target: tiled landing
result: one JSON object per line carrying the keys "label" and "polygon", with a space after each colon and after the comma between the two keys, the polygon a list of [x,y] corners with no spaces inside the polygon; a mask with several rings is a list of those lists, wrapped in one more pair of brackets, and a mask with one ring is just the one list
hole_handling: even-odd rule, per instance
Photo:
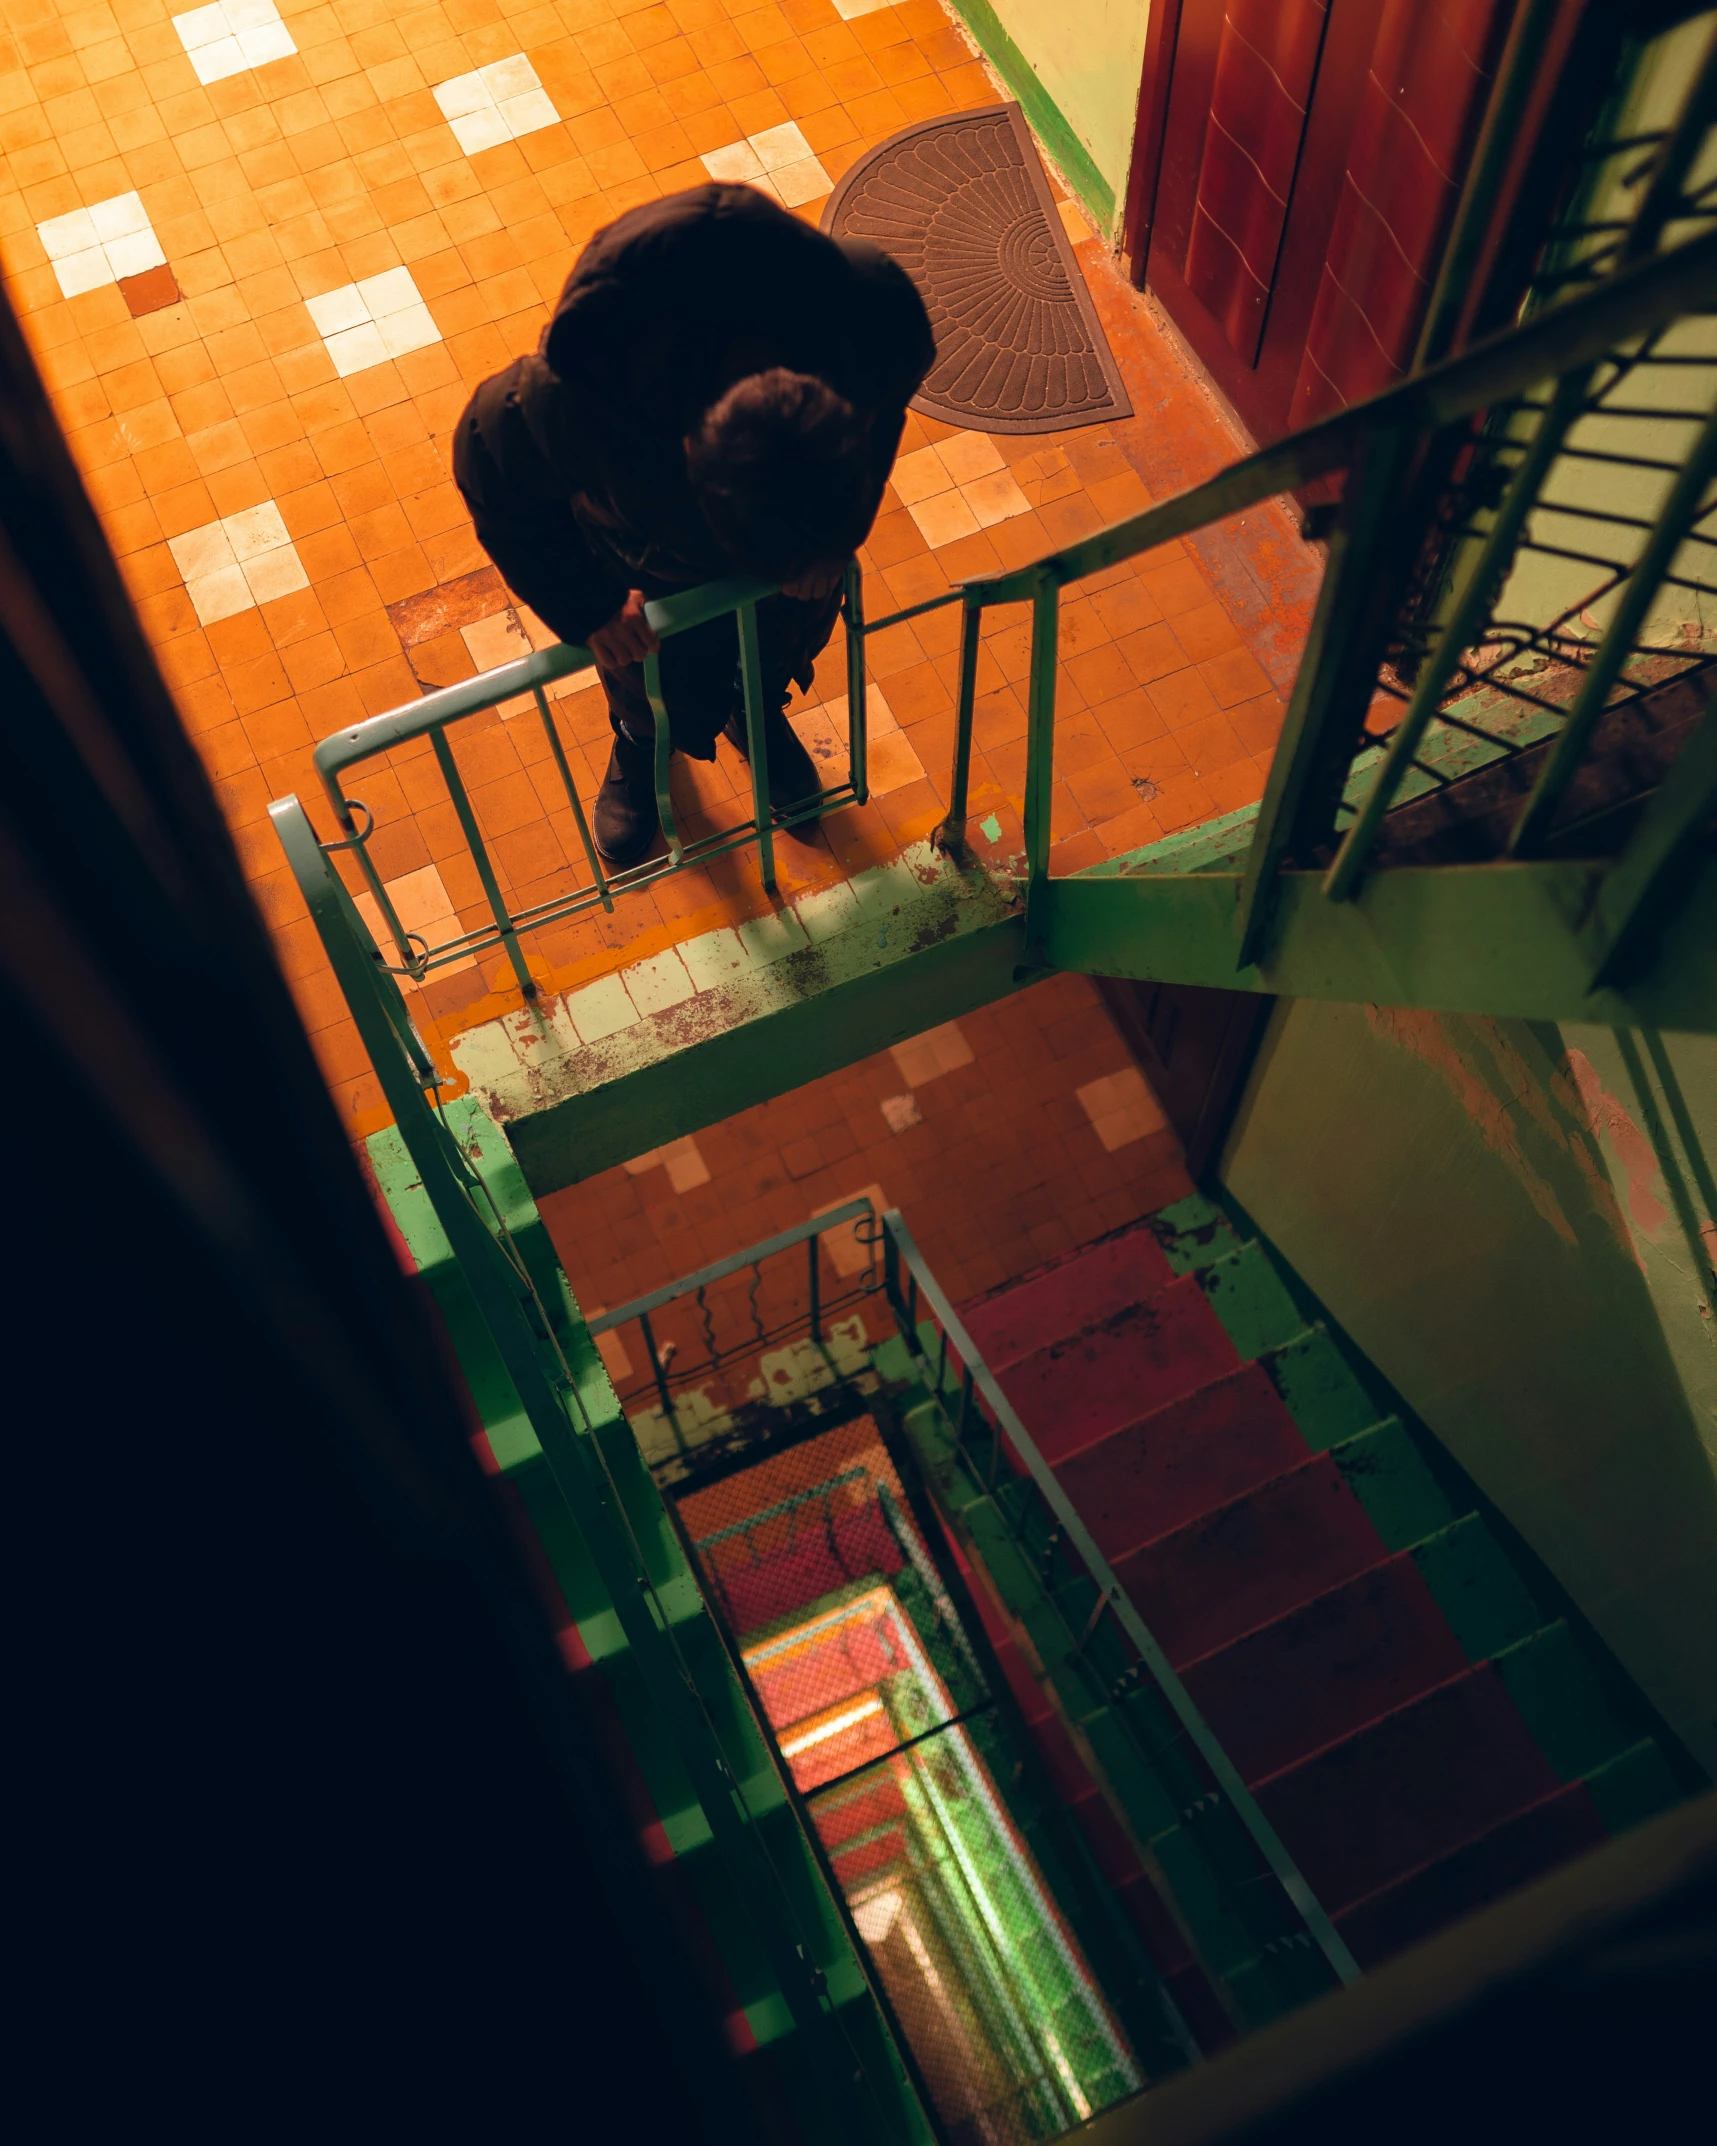
{"label": "tiled landing", "polygon": [[[1088,979],[1062,975],[538,1202],[580,1304],[594,1316],[861,1194],[900,1209],[938,1279],[956,1303],[1026,1273],[1049,1259],[1180,1198],[1190,1190],[1177,1141],[1139,1081],[1130,1114],[1119,1118],[1110,1098],[1138,1081],[1126,1049]],[[658,1336],[695,1353],[699,1345],[692,1308],[682,1304],[657,1318]],[[611,1365],[625,1385],[645,1369],[634,1327],[614,1339],[631,1357]],[[780,1317],[801,1272],[795,1259],[771,1280],[770,1317]],[[828,1271],[847,1282],[862,1264],[829,1238]]]}
{"label": "tiled landing", "polygon": [[[937,0],[666,0],[230,0],[187,10],[164,0],[8,0],[0,43],[0,262],[92,495],[222,804],[348,1124],[361,1134],[386,1114],[264,817],[269,799],[296,790],[330,833],[308,760],[316,738],[520,651],[533,635],[477,547],[448,470],[448,437],[472,384],[535,342],[563,278],[589,234],[627,207],[744,162],[809,219],[859,154],[912,120],[996,100],[999,88]],[[1310,569],[1273,507],[1119,570],[1068,602],[1055,821],[1066,870],[1255,798],[1308,610]],[[1072,204],[1063,209],[1135,402],[1127,423],[1038,438],[990,440],[915,419],[866,559],[870,614],[919,600],[965,574],[1026,560],[1218,468],[1236,449],[1210,402]],[[942,613],[878,638],[872,658],[885,705],[871,805],[835,816],[815,846],[783,845],[783,886],[798,894],[893,856],[940,817],[949,767],[955,627]],[[527,899],[564,886],[577,842],[545,784],[546,750],[531,724],[496,714],[464,725],[458,749],[511,891]],[[559,993],[766,906],[753,865],[734,859],[534,943],[544,986]],[[472,924],[479,892],[448,809],[411,755],[355,786],[377,814],[383,878],[416,876],[416,895]],[[993,862],[1016,849],[1023,768],[1024,623],[998,616],[984,658],[973,799]],[[490,960],[430,984],[416,1006],[435,1046],[513,1003],[505,966]],[[736,762],[682,771],[688,815],[723,815],[737,803]],[[600,697],[565,698],[581,778],[599,777],[606,746]],[[837,642],[804,728],[830,754],[844,721]]]}

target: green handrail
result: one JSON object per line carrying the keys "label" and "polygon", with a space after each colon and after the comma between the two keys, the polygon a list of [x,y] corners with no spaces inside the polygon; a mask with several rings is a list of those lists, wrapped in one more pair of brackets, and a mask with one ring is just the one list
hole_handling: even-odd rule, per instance
{"label": "green handrail", "polygon": [[273,804],[269,813],[400,1133],[455,1260],[637,1663],[653,1703],[684,1767],[721,1857],[747,1905],[760,1946],[795,2025],[818,2055],[823,2077],[848,2083],[855,2092],[834,2096],[833,2129],[852,2146],[875,2146],[891,2137],[906,2146],[918,2133],[894,2080],[880,2079],[833,2005],[815,1956],[804,1904],[773,1860],[676,1628],[683,1613],[664,1594],[593,1425],[549,1304],[544,1302],[505,1232],[484,1216],[473,1194],[470,1169],[427,1095],[400,1035],[410,1024],[396,985],[296,797]]}
{"label": "green handrail", "polygon": [[[930,1390],[940,1399],[945,1387],[946,1354],[950,1346],[962,1366],[963,1401],[974,1391],[983,1397],[996,1427],[1012,1447],[1099,1591],[1099,1604],[1111,1612],[1330,1967],[1343,1984],[1359,1979],[1359,1965],[1131,1600],[984,1359],[922,1255],[898,1209],[883,1215],[886,1287],[902,1339],[924,1371]],[[944,1364],[931,1366],[918,1331],[917,1307],[920,1294],[933,1313],[944,1337]],[[913,1294],[909,1304],[899,1289],[900,1266],[912,1276]]]}
{"label": "green handrail", "polygon": [[[1351,756],[1373,742],[1357,733],[1387,624],[1377,588],[1378,550],[1404,519],[1427,512],[1422,474],[1430,441],[1454,441],[1476,416],[1549,381],[1561,383],[1527,477],[1510,495],[1504,526],[1465,585],[1475,600],[1459,607],[1412,704],[1409,722],[1379,773],[1371,802],[1325,888],[1334,899],[1350,896],[1372,840],[1461,652],[1458,635],[1477,622],[1478,596],[1493,588],[1570,424],[1581,412],[1578,384],[1617,349],[1653,337],[1676,320],[1717,303],[1717,231],[1641,259],[1630,259],[1594,286],[1232,466],[1188,491],[1016,570],[968,579],[952,595],[964,606],[952,806],[940,832],[950,842],[963,834],[976,695],[977,639],[985,609],[1024,601],[1033,605],[1025,822],[1028,962],[1041,962],[1049,862],[1060,590],[1068,584],[1331,474],[1363,472],[1363,483],[1349,483],[1311,634],[1260,813],[1241,891],[1237,967],[1257,958],[1285,859],[1319,816],[1333,812]],[[1679,536],[1698,515],[1705,456],[1701,452],[1649,534],[1611,651],[1620,665],[1624,639],[1669,571]],[[1585,708],[1565,747],[1565,766],[1576,757],[1589,729]],[[1660,190],[1648,202],[1658,229],[1670,217]],[[1679,168],[1686,164],[1685,128],[1671,138]],[[1599,708],[1602,691],[1594,675],[1588,699]]]}
{"label": "green handrail", "polygon": [[[660,657],[653,653],[644,663],[645,689],[655,720],[653,781],[668,856],[613,874],[604,869],[547,694],[550,685],[593,668],[597,660],[586,646],[560,643],[345,728],[318,743],[313,758],[341,837],[329,848],[351,851],[395,949],[394,971],[419,982],[432,970],[500,945],[527,1000],[537,996],[520,935],[600,906],[611,914],[616,896],[755,842],[765,889],[777,887],[757,604],[777,592],[775,585],[738,575],[645,604],[645,616],[661,641],[726,615],[734,617],[753,803],[751,820],[688,844],[679,831],[669,786],[670,730],[662,695]],[[525,694],[533,698],[590,876],[589,885],[518,910],[511,908],[454,751],[452,732],[460,722]],[[428,737],[483,892],[490,921],[428,947],[407,932],[369,851],[375,823],[363,805],[347,795],[346,779],[354,768]],[[866,797],[865,634],[898,622],[892,616],[867,629],[863,617],[861,572],[855,559],[845,570],[843,610],[848,634],[849,698],[849,772],[847,782],[824,789],[780,818],[789,827]]]}

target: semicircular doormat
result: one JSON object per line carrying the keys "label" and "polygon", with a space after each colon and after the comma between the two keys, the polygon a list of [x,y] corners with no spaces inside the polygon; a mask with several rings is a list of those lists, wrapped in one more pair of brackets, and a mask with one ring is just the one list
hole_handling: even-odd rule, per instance
{"label": "semicircular doormat", "polygon": [[911,407],[944,422],[994,433],[1021,433],[1068,428],[1130,414],[1131,407],[1020,107],[1009,103],[915,123],[879,145],[848,172],[826,205],[821,227],[832,236],[867,239],[889,253],[911,274],[925,301],[936,340],[936,362]]}

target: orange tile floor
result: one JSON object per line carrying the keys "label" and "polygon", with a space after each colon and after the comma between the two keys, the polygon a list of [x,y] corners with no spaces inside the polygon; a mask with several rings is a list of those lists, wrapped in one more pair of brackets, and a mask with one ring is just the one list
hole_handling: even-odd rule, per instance
{"label": "orange tile floor", "polygon": [[[295,790],[332,835],[309,759],[320,736],[521,651],[529,632],[483,557],[449,473],[448,438],[472,384],[536,341],[558,288],[589,233],[632,204],[722,172],[751,173],[812,220],[853,160],[910,120],[998,100],[998,85],[936,0],[843,13],[830,1],[623,0],[224,0],[176,12],[169,0],[8,0],[0,54],[0,264],[152,643],[205,760],[348,1126],[362,1134],[387,1116],[264,815],[270,799]],[[1311,563],[1274,504],[1071,591],[1065,607],[1054,826],[1064,870],[1256,798],[1313,594]],[[989,440],[914,417],[865,561],[870,616],[1079,536],[1223,465],[1238,448],[1174,345],[1069,203],[1064,213],[1135,404],[1131,419],[1065,433]],[[946,803],[956,625],[947,611],[875,637],[874,801],[830,816],[815,843],[781,843],[782,887],[793,893],[879,861],[931,829]],[[537,727],[492,713],[461,725],[458,752],[510,895],[526,901],[564,888],[577,851]],[[545,988],[564,989],[767,903],[752,859],[735,855],[535,938],[528,951]],[[476,875],[421,748],[353,783],[380,823],[374,851],[384,879],[409,878],[424,910],[479,921]],[[982,664],[972,820],[993,819],[997,858],[1017,848],[1023,773],[1024,620],[996,614]],[[517,1002],[504,962],[489,958],[432,980],[418,1002],[433,1044]],[[582,691],[559,701],[587,797],[607,756],[601,695]],[[675,766],[694,827],[732,808],[738,762]],[[799,713],[809,742],[835,746],[840,635]]]}
{"label": "orange tile floor", "polygon": [[[581,1305],[593,1317],[792,1227],[818,1212],[868,1192],[877,1207],[898,1206],[935,1275],[955,1304],[1022,1275],[1050,1259],[1190,1193],[1181,1151],[1088,978],[1058,976],[651,1154],[543,1199],[540,1209]],[[762,1309],[773,1324],[809,1301],[800,1253],[769,1262]],[[637,1328],[629,1325],[604,1343],[617,1384],[652,1401]],[[687,1364],[704,1356],[695,1306],[685,1299],[653,1320],[659,1342],[673,1343]],[[745,1332],[747,1276],[710,1294],[718,1324]],[[828,1298],[851,1283],[860,1263],[830,1241],[823,1267]]]}

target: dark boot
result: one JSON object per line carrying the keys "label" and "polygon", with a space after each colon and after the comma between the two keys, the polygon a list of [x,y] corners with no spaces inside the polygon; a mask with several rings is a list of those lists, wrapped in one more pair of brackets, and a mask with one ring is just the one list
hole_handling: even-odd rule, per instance
{"label": "dark boot", "polygon": [[[764,721],[771,808],[780,817],[817,796],[823,786],[815,762],[786,719],[783,707],[771,708]],[[742,708],[730,716],[722,734],[748,762],[748,741],[744,713]],[[815,836],[815,823],[809,821],[792,831],[810,837]]]}
{"label": "dark boot", "polygon": [[606,862],[615,870],[624,870],[640,861],[650,850],[660,827],[654,784],[654,749],[652,743],[641,743],[617,727],[608,767],[596,799],[592,818],[595,845]]}

